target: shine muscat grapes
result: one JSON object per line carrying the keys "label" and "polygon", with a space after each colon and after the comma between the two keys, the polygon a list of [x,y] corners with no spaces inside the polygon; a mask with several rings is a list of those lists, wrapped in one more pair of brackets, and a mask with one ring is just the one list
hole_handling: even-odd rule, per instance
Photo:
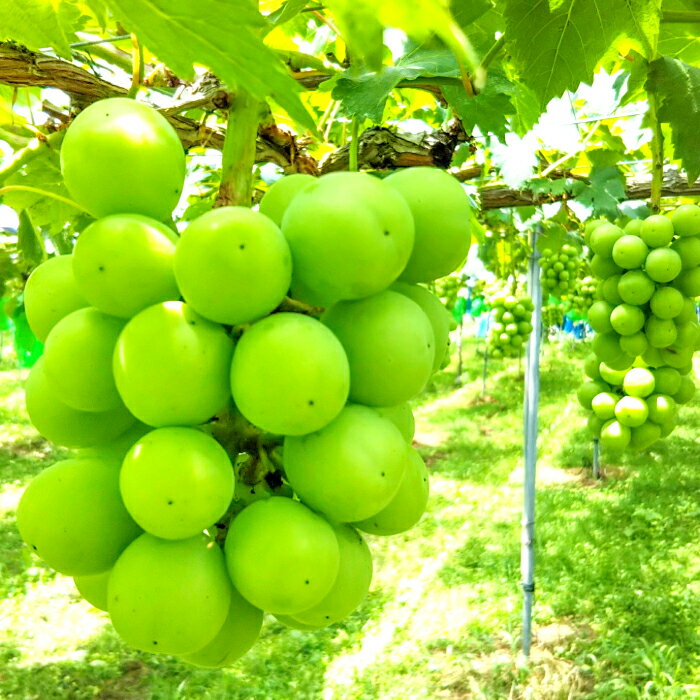
{"label": "shine muscat grapes", "polygon": [[528,297],[518,297],[512,294],[508,294],[504,291],[499,291],[493,295],[489,301],[492,313],[487,340],[487,345],[491,356],[496,358],[507,357],[518,357],[532,330],[531,320],[533,308],[532,300]]}
{"label": "shine muscat grapes", "polygon": [[[295,629],[317,629],[349,616],[365,599],[372,577],[372,557],[363,533],[390,537],[418,523],[429,501],[428,470],[411,443],[415,424],[409,404],[447,357],[450,317],[440,301],[422,284],[452,272],[463,262],[470,244],[471,205],[461,186],[448,173],[413,167],[381,180],[365,173],[284,177],[268,190],[258,212],[242,207],[221,207],[192,220],[178,236],[167,224],[183,186],[185,159],[175,132],[158,112],[133,100],[108,99],[86,108],[68,129],[60,159],[68,192],[97,218],[80,234],[73,254],[50,259],[35,270],[26,286],[29,325],[47,343],[26,384],[26,406],[39,433],[75,453],[36,476],[22,495],[17,516],[21,538],[50,566],[71,577],[86,600],[108,613],[118,634],[135,649],[175,655],[194,665],[212,668],[232,664],[256,642],[266,611]],[[503,299],[525,335],[530,305]]]}
{"label": "shine muscat grapes", "polygon": [[642,221],[633,220],[623,228],[601,221],[587,226],[588,243],[594,255],[592,265],[598,278],[597,299],[588,310],[588,320],[596,335],[593,341],[593,355],[587,360],[585,369],[588,379],[579,389],[578,398],[584,408],[591,411],[588,422],[591,432],[608,448],[643,450],[672,432],[677,423],[678,406],[689,401],[696,391],[691,372],[693,354],[700,345],[700,332],[694,298],[700,294],[700,206],[682,205],[668,215],[651,215]]}

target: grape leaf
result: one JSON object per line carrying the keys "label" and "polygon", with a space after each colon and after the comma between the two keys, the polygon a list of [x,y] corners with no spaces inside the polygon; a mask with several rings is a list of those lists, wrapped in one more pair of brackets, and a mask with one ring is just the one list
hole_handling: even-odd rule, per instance
{"label": "grape leaf", "polygon": [[463,28],[468,29],[472,23],[493,8],[493,3],[489,0],[451,0],[450,4],[450,8],[455,19]]}
{"label": "grape leaf", "polygon": [[118,19],[131,31],[137,34],[144,44],[182,78],[190,79],[194,77],[194,63],[205,65],[232,88],[239,86],[260,100],[271,97],[301,125],[315,132],[314,121],[300,100],[297,86],[273,52],[264,45],[259,35],[266,22],[249,0],[198,0],[194,3],[189,0],[106,0],[107,4]]}
{"label": "grape leaf", "polygon": [[499,140],[504,141],[508,125],[506,115],[516,113],[510,98],[513,93],[513,86],[503,74],[492,71],[483,91],[471,97],[467,95],[463,87],[459,86],[443,86],[442,90],[446,100],[456,112],[466,129],[472,129],[477,126],[482,134],[492,133],[497,136]]}
{"label": "grape leaf", "polygon": [[551,98],[560,96],[567,90],[575,90],[581,82],[590,82],[598,62],[618,37],[626,35],[639,41],[647,53],[652,53],[658,35],[660,0],[559,0],[555,3],[548,0],[508,0],[505,5],[506,34],[514,62],[523,80],[538,95],[541,105],[545,106]]}
{"label": "grape leaf", "polygon": [[54,49],[59,56],[70,60],[71,55],[70,42],[76,40],[72,25],[80,16],[80,12],[70,0],[62,0],[58,2],[51,0],[1,0],[0,5],[0,41],[10,40],[26,46],[27,48],[35,50],[47,47]]}
{"label": "grape leaf", "polygon": [[594,166],[591,171],[588,184],[577,180],[573,185],[574,200],[593,210],[594,214],[614,218],[619,214],[618,205],[625,197],[625,191],[624,178],[621,172],[617,167],[611,166],[598,167]]}
{"label": "grape leaf", "polygon": [[302,11],[309,0],[287,0],[279,9],[269,14],[267,18],[270,23],[274,26],[278,26],[292,19]]}
{"label": "grape leaf", "polygon": [[672,58],[664,57],[651,62],[647,84],[647,89],[659,98],[658,119],[670,125],[673,136],[673,146],[687,173],[689,182],[694,182],[700,174],[700,130],[697,126],[700,122],[700,68],[694,67]]}
{"label": "grape leaf", "polygon": [[31,269],[39,265],[45,257],[45,250],[39,233],[35,228],[29,215],[25,209],[19,213],[18,240],[18,246],[21,256],[22,261],[26,266],[27,269]]}

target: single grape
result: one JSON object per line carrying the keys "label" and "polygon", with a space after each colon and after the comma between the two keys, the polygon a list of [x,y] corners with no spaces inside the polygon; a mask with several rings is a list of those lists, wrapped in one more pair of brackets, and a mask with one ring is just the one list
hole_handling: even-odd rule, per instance
{"label": "single grape", "polygon": [[74,581],[76,588],[82,597],[89,603],[95,607],[103,611],[107,611],[108,607],[108,583],[111,573],[111,569],[107,569],[106,571],[95,574],[79,576],[75,576]]}
{"label": "single grape", "polygon": [[259,212],[272,220],[280,228],[284,215],[295,196],[315,182],[316,178],[311,175],[303,173],[294,173],[282,177],[273,183],[261,199],[259,207]]}

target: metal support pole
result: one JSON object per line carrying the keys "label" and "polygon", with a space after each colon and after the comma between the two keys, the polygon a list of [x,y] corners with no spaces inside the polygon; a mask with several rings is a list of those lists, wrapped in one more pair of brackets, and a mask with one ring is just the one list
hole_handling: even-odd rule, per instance
{"label": "metal support pole", "polygon": [[463,371],[463,315],[459,319],[457,342],[458,358],[457,375],[456,373],[455,384],[457,385],[461,384],[461,378]]}
{"label": "metal support pole", "polygon": [[539,362],[540,345],[542,330],[542,297],[540,276],[539,253],[536,246],[538,232],[534,231],[531,237],[532,253],[529,260],[528,277],[528,290],[533,303],[532,329],[527,348],[524,402],[524,506],[522,522],[521,555],[521,567],[523,598],[523,619],[522,648],[524,656],[529,658],[532,638],[532,613],[535,585],[535,506],[539,393],[540,385]]}
{"label": "metal support pole", "polygon": [[593,438],[593,479],[600,479],[600,466],[599,462],[600,458],[600,444],[598,438]]}

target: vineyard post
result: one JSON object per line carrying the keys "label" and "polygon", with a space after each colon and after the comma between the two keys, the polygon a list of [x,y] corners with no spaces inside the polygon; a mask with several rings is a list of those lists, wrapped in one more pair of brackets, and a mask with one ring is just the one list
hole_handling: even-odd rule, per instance
{"label": "vineyard post", "polygon": [[455,380],[455,385],[460,385],[463,371],[463,323],[464,315],[461,315],[459,321],[458,328],[457,343],[458,359],[457,372]]}
{"label": "vineyard post", "polygon": [[528,269],[528,291],[533,303],[532,328],[527,348],[524,400],[524,504],[522,522],[521,549],[521,569],[523,596],[523,618],[522,649],[525,657],[529,658],[532,638],[532,613],[535,585],[534,581],[535,563],[535,513],[538,413],[540,383],[539,360],[542,325],[542,302],[539,257],[539,252],[536,246],[538,231],[534,230],[531,236],[531,252]]}
{"label": "vineyard post", "polygon": [[600,443],[598,438],[593,438],[593,479],[600,479],[600,466],[599,462],[600,458]]}

